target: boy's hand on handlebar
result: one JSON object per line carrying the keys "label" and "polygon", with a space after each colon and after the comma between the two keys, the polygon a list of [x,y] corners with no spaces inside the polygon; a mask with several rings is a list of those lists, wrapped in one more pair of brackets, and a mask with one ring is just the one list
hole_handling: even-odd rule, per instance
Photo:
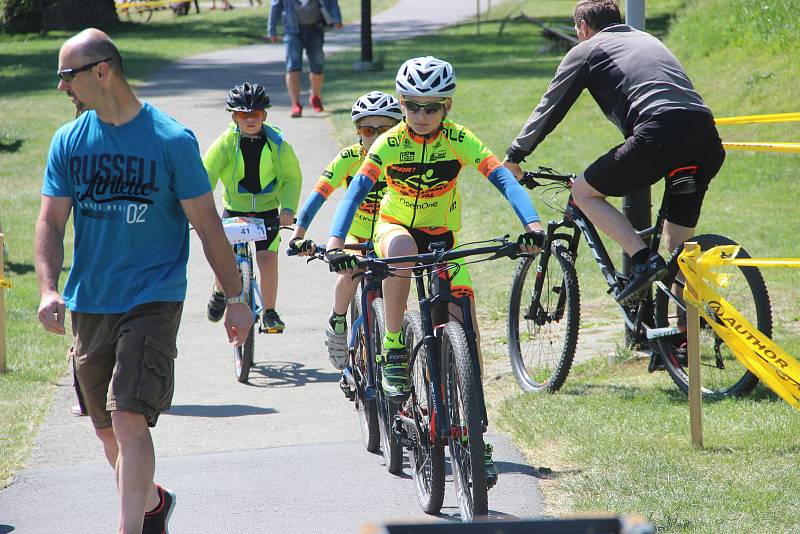
{"label": "boy's hand on handlebar", "polygon": [[325,255],[329,263],[330,271],[342,274],[352,274],[357,265],[357,259],[354,255],[347,253],[341,249],[335,249],[331,250],[328,250]]}
{"label": "boy's hand on handlebar", "polygon": [[314,253],[316,249],[315,243],[311,240],[300,237],[297,237],[290,240],[289,244],[289,248],[294,251],[297,255],[302,256],[308,256]]}
{"label": "boy's hand on handlebar", "polygon": [[518,236],[517,243],[522,252],[528,254],[538,254],[544,244],[545,233],[540,229],[531,230],[529,227],[528,231]]}

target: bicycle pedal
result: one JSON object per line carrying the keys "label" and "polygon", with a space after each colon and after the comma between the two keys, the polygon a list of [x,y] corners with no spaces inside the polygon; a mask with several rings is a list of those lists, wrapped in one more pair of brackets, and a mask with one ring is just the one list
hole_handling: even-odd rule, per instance
{"label": "bicycle pedal", "polygon": [[269,328],[265,328],[259,327],[259,332],[261,333],[274,334],[281,334],[285,331],[283,329]]}

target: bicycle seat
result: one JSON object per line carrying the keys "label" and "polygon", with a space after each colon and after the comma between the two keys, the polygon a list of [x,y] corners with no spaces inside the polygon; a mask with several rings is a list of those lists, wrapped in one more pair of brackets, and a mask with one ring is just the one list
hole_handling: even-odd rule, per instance
{"label": "bicycle seat", "polygon": [[697,166],[686,166],[674,169],[666,176],[666,186],[670,194],[675,195],[688,195],[696,192],[696,183],[694,177],[698,168]]}

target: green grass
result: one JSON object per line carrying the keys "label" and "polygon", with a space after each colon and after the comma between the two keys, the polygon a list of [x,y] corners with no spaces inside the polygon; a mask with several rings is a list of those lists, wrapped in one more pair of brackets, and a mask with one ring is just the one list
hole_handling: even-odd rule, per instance
{"label": "green grass", "polygon": [[[3,189],[0,198],[0,218],[10,252],[4,275],[13,282],[13,288],[6,292],[7,348],[7,373],[0,376],[0,489],[10,482],[12,474],[23,466],[38,425],[44,418],[58,378],[64,372],[68,339],[44,333],[37,320],[38,294],[33,264],[33,245],[34,225],[39,206],[39,193],[48,146],[53,133],[62,124],[74,118],[74,108],[67,97],[56,90],[55,72],[59,47],[70,33],[54,32],[47,35],[0,35],[0,107],[3,119],[0,123],[0,180]],[[158,12],[149,24],[133,24],[126,21],[108,31],[122,52],[129,81],[140,83],[166,64],[179,58],[227,47],[261,43],[260,36],[265,34],[267,7],[255,9],[237,9],[225,12],[203,10],[199,16],[175,17],[167,12]],[[341,0],[344,21],[359,20],[360,0]],[[395,0],[373,0],[373,13],[389,7]],[[71,230],[66,239],[66,263],[62,285],[71,259]]]}
{"label": "green grass", "polygon": [[[517,390],[504,378],[505,389],[490,385],[490,396],[513,394],[498,407],[503,427],[529,455],[533,464],[555,467],[557,476],[542,481],[548,513],[604,511],[645,514],[664,532],[793,532],[800,527],[793,513],[798,489],[797,412],[762,389],[752,399],[712,403],[705,406],[706,450],[694,451],[690,446],[687,404],[665,373],[647,374],[646,364],[634,361],[608,369],[604,358],[595,359],[572,372],[562,394],[547,396],[513,395]],[[343,54],[332,59],[328,101],[342,144],[354,141],[348,111],[353,100],[370,89],[392,91],[395,69],[408,57],[431,54],[452,62],[459,80],[451,118],[468,126],[498,154],[502,154],[544,92],[565,50],[552,47],[531,24],[511,24],[497,37],[498,24],[482,24],[480,37],[474,25],[463,25],[427,37],[377,45],[387,69],[352,80],[346,77],[356,54]],[[665,40],[684,64],[689,75],[717,117],[798,111],[794,88],[800,72],[795,52],[800,40],[794,30],[797,1],[703,0],[648,0],[648,29]],[[731,152],[707,195],[698,231],[725,234],[742,243],[756,257],[799,257],[796,235],[800,229],[797,201],[800,189],[795,173],[800,155],[740,152]],[[590,96],[584,93],[566,118],[529,159],[529,165],[544,164],[563,171],[578,171],[623,139],[617,130],[605,119]],[[482,317],[484,355],[494,364],[506,359],[503,342],[507,297],[513,270],[510,262],[496,261],[471,267]],[[519,232],[517,220],[505,201],[472,169],[463,174],[464,222],[462,241]],[[797,271],[792,269],[763,269],[773,302],[776,341],[791,354],[800,355],[800,293],[796,287]],[[619,316],[585,245],[578,263],[584,326]],[[521,11],[554,24],[570,25],[574,1],[529,1],[503,3],[489,18],[496,19]],[[719,127],[723,140],[798,141],[798,123]],[[545,221],[555,217],[537,194],[532,197]],[[663,189],[653,187],[653,203],[658,207]],[[618,349],[617,361],[632,357],[630,351]],[[620,257],[619,247],[608,246],[613,259]],[[617,344],[624,343],[621,324]]]}

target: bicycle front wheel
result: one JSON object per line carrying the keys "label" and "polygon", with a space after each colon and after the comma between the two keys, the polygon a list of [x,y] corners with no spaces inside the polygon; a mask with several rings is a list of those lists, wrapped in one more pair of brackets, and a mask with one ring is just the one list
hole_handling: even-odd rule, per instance
{"label": "bicycle front wheel", "polygon": [[451,428],[449,445],[451,464],[459,508],[463,521],[470,521],[477,515],[486,515],[488,511],[487,479],[484,462],[485,449],[481,420],[480,395],[476,388],[481,387],[474,376],[470,354],[464,330],[460,323],[451,321],[446,324],[443,332],[441,349],[442,367],[445,383],[445,395]]}
{"label": "bicycle front wheel", "polygon": [[[254,340],[257,326],[254,325],[251,329],[245,342],[241,347],[234,347],[234,355],[235,373],[237,380],[241,383],[247,383],[249,376],[250,369],[253,365],[254,359]],[[255,300],[251,285],[252,265],[246,262],[239,262],[239,270],[242,282],[243,292],[246,301],[250,307],[251,311],[254,310]]]}
{"label": "bicycle front wheel", "polygon": [[[546,391],[555,392],[562,386],[570,370],[576,350],[580,317],[580,299],[577,275],[569,251],[562,245],[554,242],[549,253],[520,259],[514,277],[510,296],[507,329],[510,360],[516,381],[523,391],[532,392]],[[541,291],[537,294],[534,287],[538,277],[542,277]]]}
{"label": "bicycle front wheel", "polygon": [[[424,346],[420,346],[414,360],[411,372],[412,389],[410,398],[404,407],[404,414],[415,421],[414,425],[407,424],[405,429],[414,444],[410,451],[409,460],[418,500],[424,512],[428,514],[438,514],[442,506],[444,495],[445,474],[444,469],[444,446],[442,440],[436,439],[433,414],[433,401],[431,397],[431,384],[429,378],[427,353]],[[404,318],[404,332],[407,345],[411,350],[420,344],[424,336],[420,314],[415,311],[406,311]]]}
{"label": "bicycle front wheel", "polygon": [[[398,412],[398,405],[388,400],[383,393],[382,389],[379,384],[377,388],[377,408],[381,438],[381,446],[387,470],[394,475],[402,472],[403,456],[402,446],[393,429],[395,418]],[[376,349],[382,345],[385,332],[384,307],[384,299],[376,298],[372,302],[374,323],[372,328],[373,338],[376,348],[375,355],[381,352]],[[375,380],[380,382],[380,372]]]}
{"label": "bicycle front wheel", "polygon": [[[367,400],[365,393],[367,385],[367,359],[375,355],[368,350],[366,339],[366,316],[354,334],[354,345],[351,349],[351,361],[353,377],[357,385],[355,393],[355,407],[358,414],[363,443],[367,451],[374,453],[380,449],[380,432],[375,398]],[[356,321],[361,315],[361,290],[360,287],[350,306],[351,327]]]}
{"label": "bicycle front wheel", "polygon": [[[656,328],[677,327],[683,334],[659,339],[659,347],[664,365],[673,380],[684,393],[688,392],[688,364],[686,334],[686,314],[682,296],[685,280],[679,269],[678,256],[683,249],[682,245],[673,254],[668,264],[668,275],[663,281],[664,289],[656,287],[655,316]],[[758,381],[757,377],[748,371],[706,321],[700,320],[700,357],[702,392],[704,397],[715,398],[746,395],[754,388]],[[769,338],[772,334],[772,317],[769,297],[765,283],[758,268],[731,266],[725,270],[730,279],[726,288],[717,288],[718,293]],[[733,245],[737,243],[726,237],[712,234],[694,236],[691,241],[698,243],[703,251],[722,245]],[[737,257],[749,258],[747,251],[741,248]]]}

